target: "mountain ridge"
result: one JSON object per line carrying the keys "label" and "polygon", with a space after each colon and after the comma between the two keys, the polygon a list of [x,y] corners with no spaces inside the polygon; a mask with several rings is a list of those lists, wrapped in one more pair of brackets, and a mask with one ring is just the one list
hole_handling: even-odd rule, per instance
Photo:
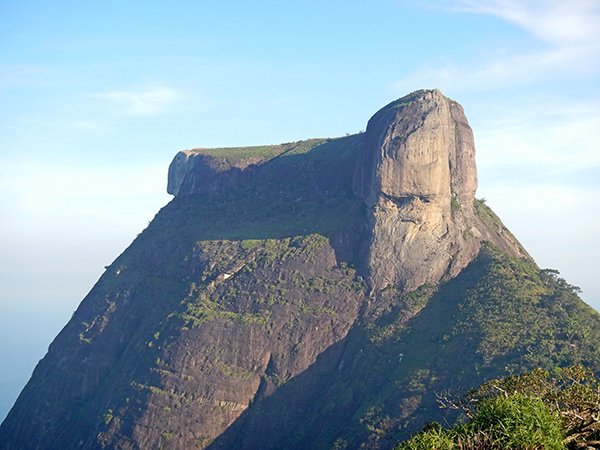
{"label": "mountain ridge", "polygon": [[401,98],[377,112],[364,133],[335,139],[315,140],[238,150],[234,157],[221,148],[179,152],[169,168],[169,191],[176,196],[108,268],[52,344],[0,429],[0,448],[121,448],[386,448],[444,414],[436,409],[434,392],[449,388],[468,388],[504,373],[542,366],[583,363],[600,370],[600,315],[582,303],[568,284],[550,272],[543,272],[485,203],[475,199],[476,176],[472,133],[460,106],[436,90],[422,90]]}

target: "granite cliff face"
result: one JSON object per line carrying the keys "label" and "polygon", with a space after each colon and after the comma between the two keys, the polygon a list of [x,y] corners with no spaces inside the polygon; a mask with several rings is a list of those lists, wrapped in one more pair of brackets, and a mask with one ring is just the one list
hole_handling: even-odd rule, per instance
{"label": "granite cliff face", "polygon": [[237,179],[245,167],[237,167],[226,164],[219,165],[218,162],[207,156],[189,151],[184,151],[179,152],[170,164],[168,172],[168,176],[167,193],[174,195],[178,195],[179,193],[204,191],[207,192],[226,189],[225,185],[233,188],[238,185],[241,180]]}
{"label": "granite cliff face", "polygon": [[181,194],[220,192],[237,189],[248,182],[249,175],[258,163],[265,161],[258,157],[253,157],[231,161],[223,158],[215,157],[201,153],[201,149],[197,151],[184,150],[179,152],[175,157],[169,167],[168,176],[167,192],[175,196]]}
{"label": "granite cliff face", "polygon": [[[436,90],[417,92],[389,104],[374,115],[368,123],[365,141],[355,168],[354,189],[357,195],[363,198],[370,211],[369,221],[370,233],[365,260],[368,279],[375,291],[391,286],[399,286],[406,292],[425,284],[435,284],[444,276],[453,277],[468,264],[479,251],[482,233],[486,228],[475,216],[473,208],[477,183],[473,135],[461,106]],[[516,241],[508,236],[490,236],[487,232],[484,239],[491,239],[517,256],[525,256]]]}
{"label": "granite cliff face", "polygon": [[238,148],[201,148],[179,151],[169,166],[168,175],[167,192],[175,196],[232,191],[251,185],[252,179],[259,170],[264,169],[264,163],[281,157],[304,153],[319,145],[324,143],[325,139],[310,139],[305,141],[293,142],[276,145]]}
{"label": "granite cliff face", "polygon": [[223,149],[197,149],[178,153],[169,169],[168,191],[176,196],[104,273],[50,347],[0,429],[0,449],[273,449],[390,448],[428,421],[444,419],[436,404],[435,393],[448,389],[463,390],[510,371],[582,362],[600,370],[600,316],[584,304],[565,281],[539,269],[484,201],[474,199],[477,184],[472,133],[460,105],[435,90],[417,91],[383,108],[372,117],[365,133],[337,139],[315,139],[272,146]]}

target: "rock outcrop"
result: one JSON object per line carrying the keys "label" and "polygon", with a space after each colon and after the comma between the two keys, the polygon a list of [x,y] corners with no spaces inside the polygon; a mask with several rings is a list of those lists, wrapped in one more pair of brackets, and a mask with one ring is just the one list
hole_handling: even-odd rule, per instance
{"label": "rock outcrop", "polygon": [[276,145],[247,147],[213,148],[198,148],[191,150],[179,151],[169,166],[168,175],[167,192],[175,196],[229,192],[251,184],[258,171],[272,165],[273,161],[282,157],[303,154],[317,146],[331,140],[325,139],[310,139],[302,141],[284,143]]}
{"label": "rock outcrop", "polygon": [[178,153],[169,166],[167,192],[173,195],[189,195],[195,193],[221,192],[234,190],[247,182],[251,175],[252,168],[264,160],[260,158],[237,159],[232,161],[204,154],[198,151],[185,150]]}
{"label": "rock outcrop", "polygon": [[[478,252],[484,227],[474,213],[474,204],[477,181],[473,135],[461,106],[443,95],[439,90],[421,90],[391,103],[376,113],[368,123],[364,145],[357,161],[354,177],[354,192],[363,199],[369,211],[368,228],[369,240],[364,263],[370,285],[376,291],[392,286],[399,286],[402,291],[410,291],[424,284],[435,284],[445,276],[453,277],[469,263]],[[516,255],[525,256],[516,241],[507,237],[491,237],[494,241],[509,240],[500,244]]]}

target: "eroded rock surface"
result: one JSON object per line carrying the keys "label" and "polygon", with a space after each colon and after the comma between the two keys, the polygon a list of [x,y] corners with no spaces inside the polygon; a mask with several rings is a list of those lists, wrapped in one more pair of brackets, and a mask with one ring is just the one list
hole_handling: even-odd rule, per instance
{"label": "eroded rock surface", "polygon": [[[368,123],[364,145],[356,165],[354,177],[354,192],[363,198],[370,211],[368,222],[369,239],[364,263],[370,284],[376,292],[389,286],[398,286],[406,292],[425,284],[435,284],[444,276],[453,277],[470,262],[479,250],[483,227],[473,211],[477,181],[473,135],[461,106],[443,95],[439,90],[421,90],[391,103],[375,114]],[[505,245],[515,254],[523,255],[515,241]]]}

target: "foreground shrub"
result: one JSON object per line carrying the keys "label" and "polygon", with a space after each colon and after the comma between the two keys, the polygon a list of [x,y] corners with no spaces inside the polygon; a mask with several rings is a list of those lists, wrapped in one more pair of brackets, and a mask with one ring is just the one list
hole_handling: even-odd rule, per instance
{"label": "foreground shrub", "polygon": [[461,410],[465,416],[463,422],[450,429],[444,429],[440,426],[429,426],[420,433],[398,446],[396,450],[459,450],[514,449],[531,450],[542,449],[553,450],[582,448],[600,445],[600,384],[591,371],[579,366],[562,369],[557,369],[552,373],[539,369],[520,375],[489,381],[467,395],[456,398],[446,395],[439,396],[440,402],[444,407]]}

